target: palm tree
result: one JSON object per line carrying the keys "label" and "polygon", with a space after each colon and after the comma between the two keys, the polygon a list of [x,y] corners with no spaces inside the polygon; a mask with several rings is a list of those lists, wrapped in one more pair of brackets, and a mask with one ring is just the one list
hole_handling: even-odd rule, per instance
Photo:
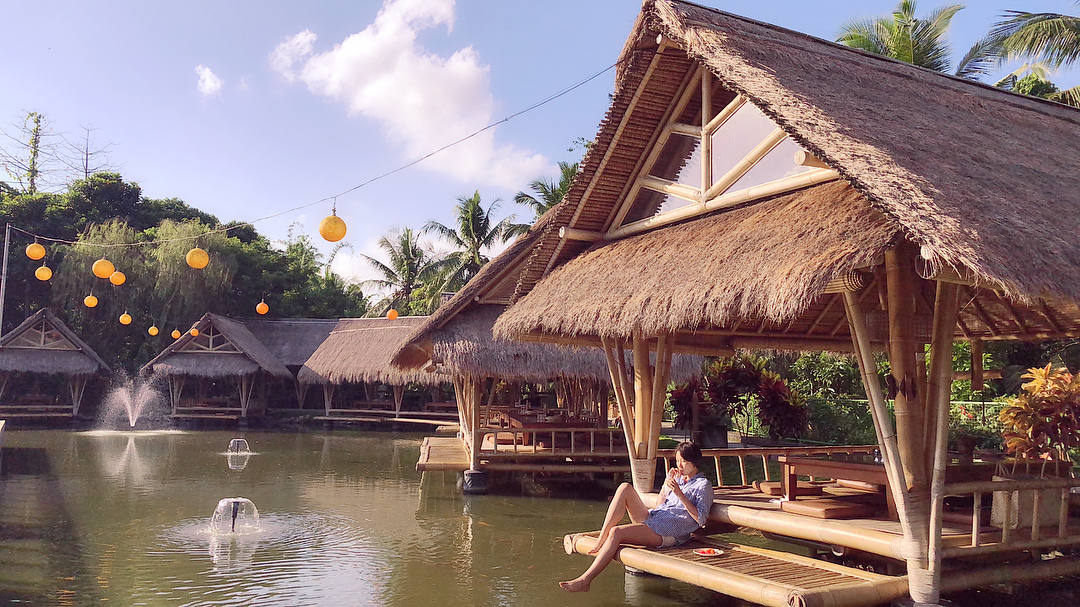
{"label": "palm tree", "polygon": [[[1005,19],[995,24],[989,36],[1000,38],[1004,57],[1010,59],[1021,59],[1055,68],[1073,66],[1080,58],[1080,17],[1053,13],[1033,13],[1009,10],[1004,13]],[[1080,107],[1080,85],[1064,91],[1057,91],[1046,94],[1047,98]]]}
{"label": "palm tree", "polygon": [[542,177],[538,178],[528,185],[540,198],[535,197],[522,191],[518,192],[514,197],[514,202],[533,209],[536,219],[561,202],[569,190],[571,184],[579,169],[579,163],[558,162],[560,177],[557,185],[553,179]]}
{"label": "palm tree", "polygon": [[[946,34],[952,19],[964,5],[948,5],[933,10],[927,17],[922,19],[915,17],[916,0],[901,0],[891,16],[866,20],[853,20],[842,26],[837,41],[842,44],[868,52],[889,57],[940,72],[949,72],[951,49],[946,39]],[[958,63],[953,75],[974,80],[988,73],[995,64],[1000,53],[1000,40],[991,36],[975,43]]]}
{"label": "palm tree", "polygon": [[387,255],[389,259],[388,265],[367,255],[362,255],[375,269],[381,275],[381,279],[366,280],[363,284],[390,291],[388,295],[375,306],[374,311],[381,315],[392,308],[407,314],[418,313],[427,313],[426,309],[418,309],[417,292],[439,275],[443,263],[419,243],[419,234],[415,233],[409,228],[404,228],[394,235],[381,238],[378,245]]}
{"label": "palm tree", "polygon": [[496,224],[492,225],[492,216],[499,206],[499,199],[494,200],[486,211],[483,207],[477,190],[471,197],[459,197],[455,210],[457,229],[453,229],[433,220],[428,222],[423,229],[423,233],[434,232],[447,240],[457,249],[446,257],[446,264],[441,290],[454,291],[464,286],[489,260],[483,252],[500,240],[504,242],[515,235],[512,230],[514,215],[508,216]]}

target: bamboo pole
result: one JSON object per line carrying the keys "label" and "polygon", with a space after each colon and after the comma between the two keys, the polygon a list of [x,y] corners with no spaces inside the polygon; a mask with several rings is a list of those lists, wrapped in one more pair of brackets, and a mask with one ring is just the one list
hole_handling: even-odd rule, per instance
{"label": "bamboo pole", "polygon": [[924,411],[919,408],[917,372],[915,356],[917,347],[914,322],[915,316],[915,304],[914,291],[916,278],[914,265],[915,253],[913,246],[904,243],[885,252],[889,325],[889,358],[892,375],[898,388],[894,404],[899,451],[904,467],[905,478],[909,488],[924,491],[928,486],[925,462],[922,447],[927,444],[923,435],[924,421]]}
{"label": "bamboo pole", "polygon": [[614,348],[611,340],[603,337],[604,350],[615,393],[616,401],[622,422],[622,427],[629,456],[631,460],[636,459],[636,452],[633,442],[634,433],[632,420],[629,415],[629,405],[626,392],[624,390],[625,379],[620,380],[620,375],[625,378],[622,368],[616,363]]}
{"label": "bamboo pole", "polygon": [[477,470],[479,465],[480,435],[477,431],[477,421],[479,417],[482,395],[483,381],[481,378],[473,376],[471,379],[471,428],[470,435],[472,448],[471,449],[471,470]]}
{"label": "bamboo pole", "polygon": [[[959,288],[956,284],[938,283],[934,315],[931,349],[931,369],[928,390],[936,417],[936,426],[933,471],[931,485],[931,500],[928,565],[931,571],[931,588],[928,602],[936,603],[939,597],[941,584],[942,542],[942,528],[945,475],[947,463],[947,441],[951,398],[952,348],[959,308]],[[978,521],[978,512],[974,512],[973,518]]]}
{"label": "bamboo pole", "polygon": [[640,332],[634,332],[633,339],[634,385],[635,391],[635,438],[636,450],[639,455],[648,452],[647,440],[651,432],[651,410],[652,400],[648,342]]}
{"label": "bamboo pole", "polygon": [[971,372],[970,376],[971,382],[971,390],[976,391],[982,391],[984,388],[983,349],[982,341],[978,339],[971,339]]}
{"label": "bamboo pole", "polygon": [[671,360],[670,356],[672,336],[666,335],[660,335],[657,340],[657,345],[654,376],[652,383],[651,407],[652,413],[650,427],[650,433],[648,437],[647,459],[652,460],[656,458],[656,454],[660,432],[666,394],[667,380],[669,373]]}

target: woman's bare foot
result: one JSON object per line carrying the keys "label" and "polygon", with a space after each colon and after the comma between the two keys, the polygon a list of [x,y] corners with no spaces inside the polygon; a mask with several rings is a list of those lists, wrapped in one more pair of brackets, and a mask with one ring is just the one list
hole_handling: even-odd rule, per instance
{"label": "woman's bare foot", "polygon": [[590,582],[578,578],[573,580],[560,582],[560,586],[565,590],[569,592],[587,592],[590,588]]}

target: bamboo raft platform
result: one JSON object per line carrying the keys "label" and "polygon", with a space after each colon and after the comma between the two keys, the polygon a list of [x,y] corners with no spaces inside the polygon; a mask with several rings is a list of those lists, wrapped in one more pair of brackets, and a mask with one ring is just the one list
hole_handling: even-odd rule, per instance
{"label": "bamboo raft platform", "polygon": [[[697,537],[679,547],[650,549],[626,546],[619,549],[616,559],[628,567],[674,579],[769,607],[849,607],[886,603],[907,594],[908,582],[906,576],[888,576],[847,567],[788,553],[722,542],[702,537]],[[564,536],[564,547],[568,554],[585,554],[596,545],[595,533]],[[698,555],[693,550],[712,547],[723,552],[719,556]]]}
{"label": "bamboo raft platform", "polygon": [[463,444],[457,437],[447,436],[436,436],[434,437],[426,437],[420,447],[420,456],[416,467],[417,471],[451,471],[462,472],[469,469],[470,463]]}

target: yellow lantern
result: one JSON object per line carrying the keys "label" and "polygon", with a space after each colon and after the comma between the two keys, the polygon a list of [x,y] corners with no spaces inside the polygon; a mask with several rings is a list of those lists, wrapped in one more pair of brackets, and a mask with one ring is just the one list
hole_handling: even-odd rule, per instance
{"label": "yellow lantern", "polygon": [[208,264],[209,260],[208,253],[201,248],[195,247],[188,251],[186,255],[186,261],[189,266],[195,269],[204,269]]}
{"label": "yellow lantern", "polygon": [[93,263],[92,268],[92,273],[99,278],[108,278],[115,272],[115,268],[113,264],[105,258],[101,258]]}
{"label": "yellow lantern", "polygon": [[387,318],[391,320],[397,319],[399,315],[397,311],[394,309],[390,309],[387,314]]}
{"label": "yellow lantern", "polygon": [[171,335],[174,339],[178,339],[180,338],[182,334],[181,333],[178,329],[174,329]]}
{"label": "yellow lantern", "polygon": [[149,327],[147,331],[150,336],[155,336],[159,334],[159,330],[156,326],[152,325],[153,326]]}
{"label": "yellow lantern", "polygon": [[192,337],[197,337],[200,333],[198,329],[193,327],[194,328],[191,328],[189,332]]}
{"label": "yellow lantern", "polygon": [[120,324],[125,325],[130,325],[132,321],[132,317],[126,312],[119,316],[119,320]]}
{"label": "yellow lantern", "polygon": [[47,281],[51,279],[53,273],[51,269],[44,265],[42,265],[36,269],[34,274],[37,279],[41,281]]}
{"label": "yellow lantern", "polygon": [[261,315],[265,315],[269,310],[269,306],[264,302],[266,301],[261,301],[255,308],[257,313]]}
{"label": "yellow lantern", "polygon": [[342,219],[336,216],[336,209],[331,215],[325,218],[320,222],[319,231],[320,235],[326,240],[330,242],[336,242],[341,240],[346,234],[346,224]]}
{"label": "yellow lantern", "polygon": [[26,247],[25,252],[28,258],[32,260],[41,260],[45,256],[46,252],[45,248],[41,244],[34,242]]}
{"label": "yellow lantern", "polygon": [[89,308],[93,308],[97,306],[99,300],[92,294],[85,297],[83,301],[84,305]]}
{"label": "yellow lantern", "polygon": [[122,272],[118,271],[114,271],[109,277],[110,283],[116,286],[119,286],[125,283],[126,279],[126,275]]}

